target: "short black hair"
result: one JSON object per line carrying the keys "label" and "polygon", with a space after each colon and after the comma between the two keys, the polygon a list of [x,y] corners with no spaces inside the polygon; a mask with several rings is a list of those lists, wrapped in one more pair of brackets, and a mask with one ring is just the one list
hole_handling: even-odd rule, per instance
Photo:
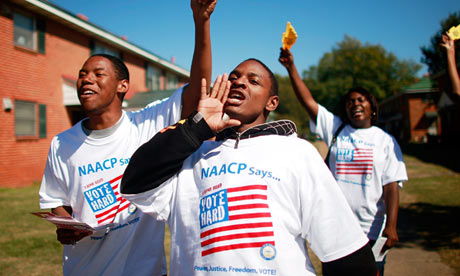
{"label": "short black hair", "polygon": [[123,61],[119,58],[115,56],[106,54],[95,54],[90,57],[90,58],[100,56],[98,57],[103,57],[109,60],[113,65],[116,72],[117,78],[119,80],[125,80],[125,79],[129,81],[129,71],[127,67]]}
{"label": "short black hair", "polygon": [[343,122],[350,123],[346,111],[346,106],[347,102],[349,99],[350,95],[354,92],[356,92],[364,96],[369,102],[371,106],[372,111],[371,124],[373,125],[377,125],[378,119],[378,104],[376,99],[375,96],[366,89],[361,87],[353,87],[355,88],[350,88],[347,92],[341,99],[339,103],[338,110],[339,116],[342,120]]}
{"label": "short black hair", "polygon": [[267,66],[261,61],[255,58],[249,58],[242,62],[250,61],[254,61],[257,62],[263,66],[265,70],[269,73],[269,77],[271,82],[270,95],[271,96],[278,96],[278,82],[275,76],[268,66]]}

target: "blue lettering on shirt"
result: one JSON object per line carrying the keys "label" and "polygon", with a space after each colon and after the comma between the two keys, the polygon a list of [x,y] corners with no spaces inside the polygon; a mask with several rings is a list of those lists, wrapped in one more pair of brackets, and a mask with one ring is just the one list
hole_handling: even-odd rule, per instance
{"label": "blue lettering on shirt", "polygon": [[[78,166],[78,168],[79,176],[86,175],[99,172],[106,170],[113,169],[117,163],[117,159],[115,158],[111,158],[101,161],[96,161],[95,163],[91,163],[84,165]],[[128,163],[125,160],[126,164]]]}
{"label": "blue lettering on shirt", "polygon": [[84,192],[85,197],[94,213],[97,212],[115,204],[117,202],[115,194],[109,182],[103,184],[91,189]]}
{"label": "blue lettering on shirt", "polygon": [[202,179],[229,174],[237,175],[242,174],[257,176],[263,179],[270,179],[280,181],[280,178],[275,175],[272,171],[253,167],[250,167],[245,163],[230,162],[232,163],[227,163],[220,165],[216,165],[209,167],[201,168],[201,179]]}
{"label": "blue lettering on shirt", "polygon": [[342,148],[338,148],[337,151],[336,156],[336,160],[339,161],[346,161],[350,162],[353,161],[353,156],[354,150],[352,149]]}
{"label": "blue lettering on shirt", "polygon": [[223,174],[240,174],[247,169],[247,164],[243,163],[240,163],[232,162],[227,164],[223,164],[220,166],[214,166],[206,168],[202,168],[201,171],[201,179],[202,179],[214,176],[219,176]]}
{"label": "blue lettering on shirt", "polygon": [[200,200],[200,228],[203,228],[207,226],[212,225],[216,223],[224,221],[228,221],[228,214],[227,193],[226,189],[221,191],[208,195],[204,197]]}

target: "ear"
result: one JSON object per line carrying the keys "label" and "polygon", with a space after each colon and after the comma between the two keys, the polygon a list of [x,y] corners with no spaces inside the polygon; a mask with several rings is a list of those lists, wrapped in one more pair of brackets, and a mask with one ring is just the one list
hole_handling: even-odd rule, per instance
{"label": "ear", "polygon": [[275,111],[279,103],[279,97],[275,95],[274,96],[270,96],[265,107],[265,110],[269,112]]}
{"label": "ear", "polygon": [[129,89],[129,81],[126,79],[122,80],[121,79],[118,83],[117,90],[118,93],[126,93]]}

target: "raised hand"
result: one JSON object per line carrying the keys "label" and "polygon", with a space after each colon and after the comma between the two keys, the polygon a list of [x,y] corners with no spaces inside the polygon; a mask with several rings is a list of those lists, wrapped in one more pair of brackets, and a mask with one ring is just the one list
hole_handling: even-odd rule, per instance
{"label": "raised hand", "polygon": [[201,84],[201,96],[200,101],[198,105],[198,112],[200,112],[208,125],[215,134],[221,131],[226,128],[240,125],[242,123],[240,121],[233,119],[223,120],[224,112],[224,107],[230,88],[231,84],[228,80],[228,75],[224,74],[223,76],[219,75],[214,83],[214,85],[210,93],[207,92],[206,85],[206,79],[203,78]]}
{"label": "raised hand", "polygon": [[442,43],[441,41],[440,45],[445,48],[447,52],[454,51],[455,51],[455,47],[454,42],[447,34],[442,34]]}
{"label": "raised hand", "polygon": [[288,69],[293,65],[294,61],[292,53],[291,54],[290,50],[281,48],[280,54],[279,61],[284,67]]}
{"label": "raised hand", "polygon": [[201,20],[205,21],[209,19],[216,6],[217,0],[191,0],[191,6],[193,13],[194,19],[197,20]]}

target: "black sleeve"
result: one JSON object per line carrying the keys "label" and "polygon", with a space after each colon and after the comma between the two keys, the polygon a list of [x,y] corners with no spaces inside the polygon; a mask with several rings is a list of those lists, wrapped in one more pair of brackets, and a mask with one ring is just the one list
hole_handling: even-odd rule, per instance
{"label": "black sleeve", "polygon": [[144,192],[156,188],[179,171],[181,168],[184,160],[199,148],[203,142],[215,136],[199,112],[193,112],[186,121],[180,121],[176,124],[166,128],[159,132],[150,140],[137,149],[131,158],[122,178],[120,189],[121,193],[128,194],[134,194]]}
{"label": "black sleeve", "polygon": [[329,262],[322,263],[322,271],[324,276],[341,275],[349,275],[372,276],[376,276],[378,271],[377,266],[370,246],[368,242],[365,246],[349,255],[339,259]]}

